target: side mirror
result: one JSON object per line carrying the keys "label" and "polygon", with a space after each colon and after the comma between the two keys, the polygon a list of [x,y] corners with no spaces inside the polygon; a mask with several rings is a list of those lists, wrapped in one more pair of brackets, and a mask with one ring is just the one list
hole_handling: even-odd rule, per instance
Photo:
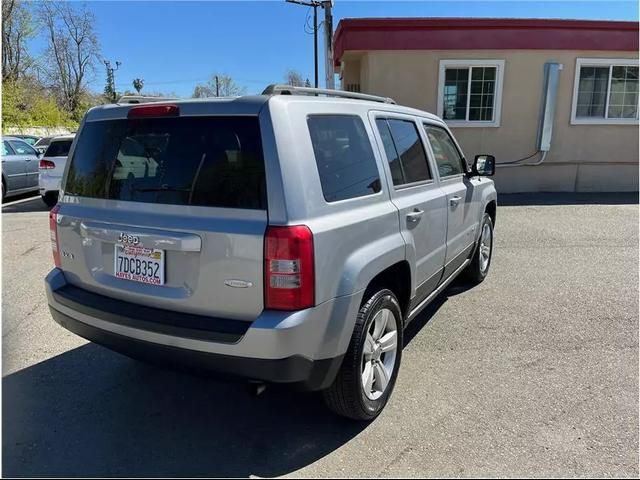
{"label": "side mirror", "polygon": [[493,176],[495,172],[495,156],[486,154],[482,154],[475,157],[472,171],[474,175],[487,176]]}

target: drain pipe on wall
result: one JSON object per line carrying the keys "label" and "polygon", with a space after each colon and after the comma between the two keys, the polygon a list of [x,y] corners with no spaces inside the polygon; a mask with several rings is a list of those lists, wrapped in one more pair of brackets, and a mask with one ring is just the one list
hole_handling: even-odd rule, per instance
{"label": "drain pipe on wall", "polygon": [[[541,112],[537,136],[537,144],[538,150],[527,157],[512,161],[500,163],[496,163],[496,167],[509,167],[532,166],[541,165],[544,161],[551,146],[552,133],[553,129],[560,72],[563,68],[563,64],[546,62],[544,70],[543,95],[541,105]],[[541,153],[540,158],[534,162],[524,162]]]}

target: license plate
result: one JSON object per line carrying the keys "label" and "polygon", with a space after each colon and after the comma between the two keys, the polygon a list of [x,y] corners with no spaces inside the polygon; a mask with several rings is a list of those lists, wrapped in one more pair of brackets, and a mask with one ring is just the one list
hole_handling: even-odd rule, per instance
{"label": "license plate", "polygon": [[164,264],[165,254],[164,250],[154,249],[132,246],[115,245],[115,256],[114,275],[118,278],[149,284],[158,285],[162,285],[165,283],[164,274]]}

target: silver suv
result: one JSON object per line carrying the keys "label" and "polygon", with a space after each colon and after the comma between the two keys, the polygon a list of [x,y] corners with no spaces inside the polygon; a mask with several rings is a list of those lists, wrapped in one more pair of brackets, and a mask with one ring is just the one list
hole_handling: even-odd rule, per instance
{"label": "silver suv", "polygon": [[486,176],[494,173],[494,157],[480,154],[470,168],[447,126],[437,116],[395,104],[390,99],[346,92],[271,86],[260,96],[101,106],[88,111],[71,148],[59,201],[49,215],[55,267],[46,278],[48,300],[54,321],[80,336],[129,356],[167,364],[203,368],[264,383],[284,383],[322,392],[330,409],[348,417],[370,421],[382,411],[393,389],[401,361],[404,327],[461,272],[474,282],[482,282],[490,267],[496,211],[496,189]]}

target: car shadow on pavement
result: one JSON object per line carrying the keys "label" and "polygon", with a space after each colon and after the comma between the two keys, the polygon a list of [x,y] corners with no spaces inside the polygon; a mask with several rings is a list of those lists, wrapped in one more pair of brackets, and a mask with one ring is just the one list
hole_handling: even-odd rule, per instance
{"label": "car shadow on pavement", "polygon": [[319,394],[299,393],[271,387],[256,398],[244,384],[222,382],[199,376],[161,369],[131,360],[94,344],[87,344],[43,362],[8,375],[3,380],[3,476],[102,477],[118,476],[151,477],[196,476],[218,477],[277,476],[295,471],[323,457],[348,442],[368,425],[336,417],[325,408]]}
{"label": "car shadow on pavement", "polygon": [[426,307],[422,310],[406,328],[403,334],[403,342],[405,349],[410,343],[421,331],[435,315],[443,305],[447,302],[449,298],[465,292],[475,286],[459,278],[455,278],[452,283],[442,292]]}
{"label": "car shadow on pavement", "polygon": [[[3,476],[104,477],[120,476],[143,477],[205,476],[210,477],[269,477],[285,475],[313,463],[347,443],[366,428],[368,424],[342,419],[326,409],[319,394],[294,392],[283,388],[270,387],[257,398],[245,384],[223,382],[200,375],[163,369],[135,361],[94,344],[90,343],[4,377],[2,389]],[[408,325],[403,343],[407,346],[450,297],[468,290],[472,286],[457,279]]]}

